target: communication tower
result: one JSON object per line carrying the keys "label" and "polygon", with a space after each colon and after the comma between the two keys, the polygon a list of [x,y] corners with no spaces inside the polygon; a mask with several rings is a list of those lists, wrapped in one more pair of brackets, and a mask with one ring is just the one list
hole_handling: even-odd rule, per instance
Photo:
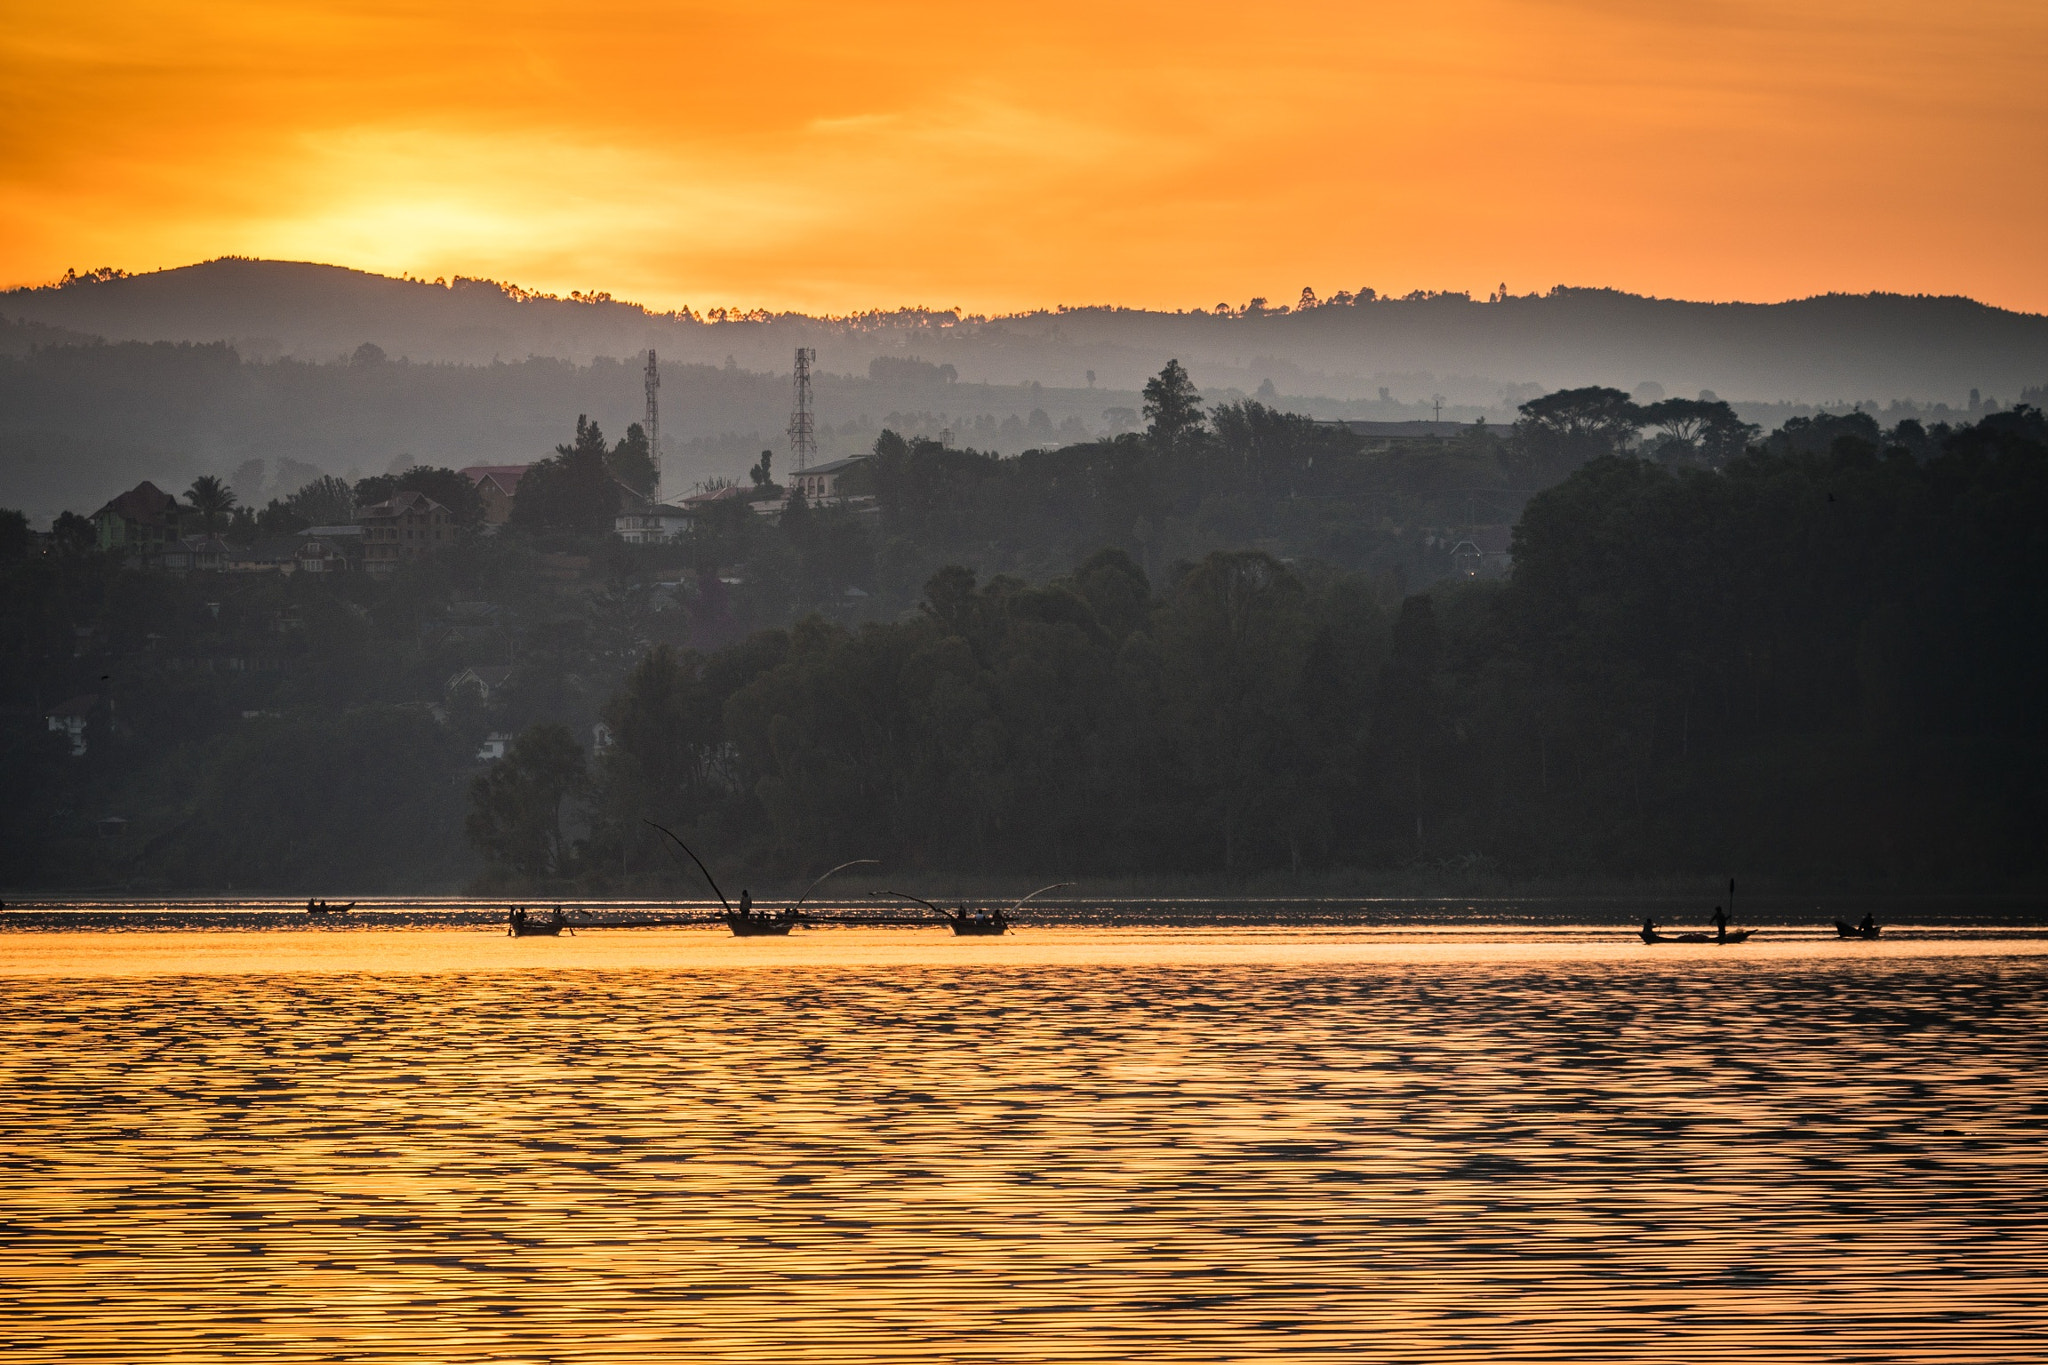
{"label": "communication tower", "polygon": [[810,367],[817,357],[814,349],[800,346],[795,349],[794,374],[794,403],[788,427],[794,470],[799,472],[807,469],[816,453]]}
{"label": "communication tower", "polygon": [[647,353],[645,376],[645,427],[654,474],[652,501],[660,502],[661,494],[662,453],[659,432],[658,389],[660,385],[656,351],[651,347]]}

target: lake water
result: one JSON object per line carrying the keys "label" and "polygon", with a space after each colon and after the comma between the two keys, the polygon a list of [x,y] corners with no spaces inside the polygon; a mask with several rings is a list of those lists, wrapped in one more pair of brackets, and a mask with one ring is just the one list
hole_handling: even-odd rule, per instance
{"label": "lake water", "polygon": [[123,912],[102,908],[71,930],[58,910],[0,938],[0,1264],[8,1360],[413,1361],[2038,1360],[2048,1339],[2048,941],[1954,929],[1860,944],[1768,933],[1742,948],[1638,944],[1608,925],[1046,927],[995,940],[848,928],[762,941],[677,929],[513,941],[483,925],[302,933],[152,911],[159,932],[108,931]]}

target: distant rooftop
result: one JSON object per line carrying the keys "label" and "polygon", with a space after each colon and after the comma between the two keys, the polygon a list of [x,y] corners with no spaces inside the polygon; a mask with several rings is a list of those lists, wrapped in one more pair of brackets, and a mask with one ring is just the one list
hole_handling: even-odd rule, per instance
{"label": "distant rooftop", "polygon": [[465,467],[458,472],[473,483],[480,483],[487,478],[493,480],[509,493],[516,492],[516,487],[524,473],[530,468],[530,464],[512,465],[477,465]]}
{"label": "distant rooftop", "polygon": [[1496,424],[1422,420],[1410,421],[1379,421],[1348,419],[1332,419],[1327,425],[1342,426],[1358,436],[1380,438],[1455,438],[1476,432],[1505,436],[1509,428]]}
{"label": "distant rooftop", "polygon": [[838,474],[866,460],[868,456],[862,453],[818,465],[813,465],[785,476],[829,474]]}

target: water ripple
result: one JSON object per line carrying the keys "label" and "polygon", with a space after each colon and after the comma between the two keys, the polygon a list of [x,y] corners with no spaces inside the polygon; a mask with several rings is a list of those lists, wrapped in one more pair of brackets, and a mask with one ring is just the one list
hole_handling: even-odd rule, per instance
{"label": "water ripple", "polygon": [[11,1360],[696,1361],[1527,1360],[2011,1361],[2032,1358],[2048,1324],[2044,1037],[2048,959],[2020,954],[1722,958],[1651,954],[1487,960],[1032,961],[843,966],[10,978],[0,1030],[0,1238]]}

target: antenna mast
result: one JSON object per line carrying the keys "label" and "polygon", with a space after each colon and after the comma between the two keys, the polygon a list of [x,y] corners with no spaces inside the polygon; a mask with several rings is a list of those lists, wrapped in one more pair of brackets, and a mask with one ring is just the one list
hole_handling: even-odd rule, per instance
{"label": "antenna mast", "polygon": [[647,353],[645,376],[645,427],[654,474],[652,501],[659,502],[661,497],[662,453],[659,434],[658,391],[660,384],[656,351],[651,347]]}
{"label": "antenna mast", "polygon": [[794,374],[794,404],[788,428],[795,471],[805,471],[816,454],[810,366],[816,359],[815,349],[800,346],[795,349]]}

